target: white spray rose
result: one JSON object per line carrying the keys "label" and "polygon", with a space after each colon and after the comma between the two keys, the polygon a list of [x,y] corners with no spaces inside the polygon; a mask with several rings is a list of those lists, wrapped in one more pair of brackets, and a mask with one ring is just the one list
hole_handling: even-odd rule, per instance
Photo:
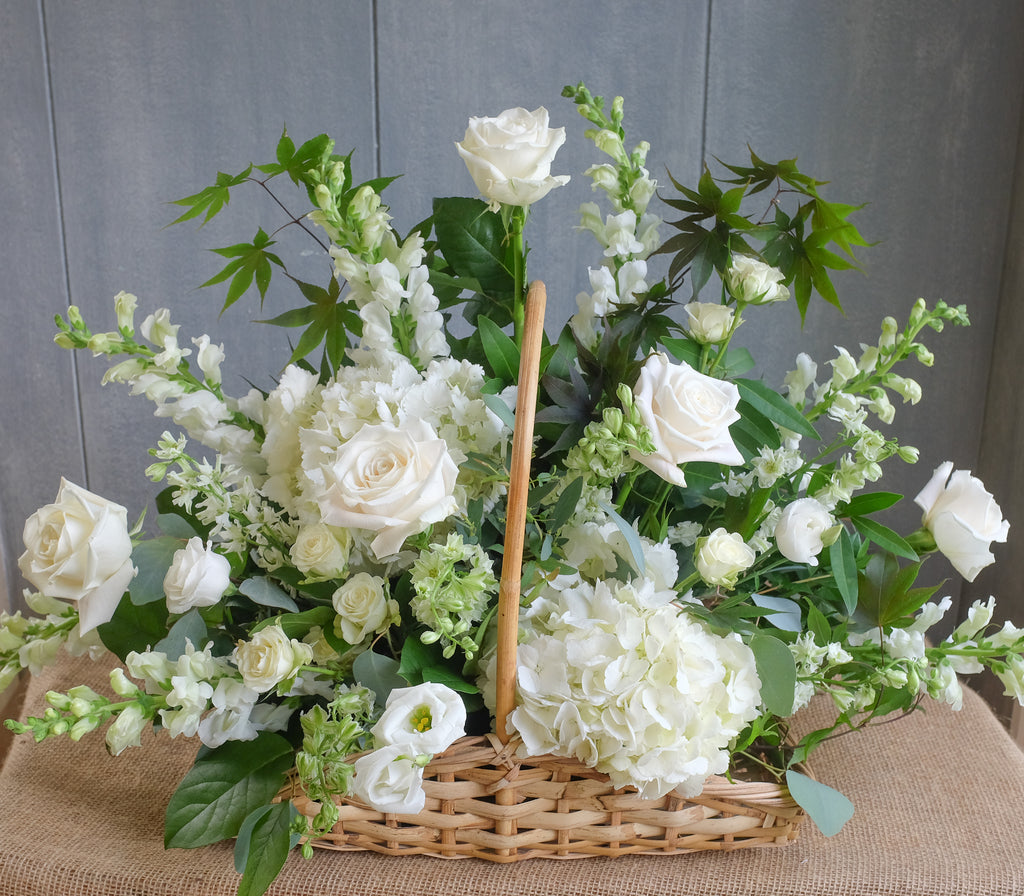
{"label": "white spray rose", "polygon": [[717,344],[724,341],[732,328],[735,315],[733,310],[727,306],[717,303],[691,302],[683,307],[687,314],[690,334],[698,342],[704,344]]}
{"label": "white spray rose", "polygon": [[784,275],[780,270],[754,257],[734,254],[725,275],[725,280],[728,290],[737,301],[752,304],[768,304],[789,299],[789,288],[783,283]]}
{"label": "white spray rose", "polygon": [[425,682],[417,686],[393,690],[388,697],[383,714],[372,730],[377,743],[385,745],[404,744],[410,752],[418,754],[440,753],[465,734],[466,710],[461,697],[452,689],[434,682]]}
{"label": "white spray rose", "polygon": [[425,796],[422,785],[423,768],[417,761],[409,746],[400,744],[379,748],[356,759],[350,792],[379,812],[399,814],[415,814],[421,811],[425,804]]}
{"label": "white spray rose", "polygon": [[310,646],[289,637],[279,625],[270,625],[255,633],[249,642],[240,641],[233,652],[232,658],[240,672],[245,685],[255,691],[262,693],[295,676],[301,667],[312,660],[313,651]]}
{"label": "white spray rose", "polygon": [[732,589],[736,585],[739,575],[753,564],[756,558],[754,551],[745,543],[741,535],[730,532],[724,528],[718,528],[707,536],[698,540],[695,562],[696,570],[706,583]]}
{"label": "white spray rose", "polygon": [[333,593],[332,602],[336,613],[335,630],[349,644],[358,645],[368,636],[387,628],[394,614],[392,604],[386,596],[384,579],[361,571],[350,578]]}
{"label": "white spray rose", "polygon": [[633,391],[635,403],[643,422],[650,431],[657,450],[647,456],[635,451],[632,456],[667,481],[680,486],[685,485],[685,478],[678,465],[691,461],[702,461],[733,465],[741,464],[743,460],[729,433],[729,425],[741,418],[736,409],[740,397],[736,385],[701,374],[686,363],[672,364],[664,354],[653,354],[645,363]]}
{"label": "white spray rose", "polygon": [[457,508],[454,492],[458,469],[444,440],[438,437],[427,421],[416,419],[400,428],[388,423],[366,425],[338,449],[333,463],[324,468],[325,490],[317,497],[323,521],[328,525],[378,531],[370,546],[379,559],[395,554],[406,538],[451,515]]}
{"label": "white spray rose", "polygon": [[973,582],[980,571],[995,561],[989,547],[992,541],[1003,542],[1007,540],[1009,524],[1003,519],[1001,509],[981,481],[966,471],[953,471],[953,462],[945,462],[936,469],[930,481],[915,498],[915,502],[924,510],[923,525],[932,535],[940,552],[948,558],[956,570],[969,582]]}
{"label": "white spray rose", "polygon": [[463,141],[456,146],[481,194],[494,206],[500,203],[513,206],[527,206],[541,199],[552,189],[568,182],[569,176],[551,176],[550,168],[557,151],[565,141],[565,128],[548,128],[548,111],[541,107],[532,112],[519,108],[506,110],[494,118],[474,117],[470,119]]}
{"label": "white spray rose", "polygon": [[824,548],[823,537],[835,524],[834,520],[826,507],[814,498],[807,497],[794,500],[784,508],[774,530],[777,547],[784,557],[794,562],[817,565],[817,557]]}
{"label": "white spray rose", "polygon": [[127,510],[62,478],[55,502],[39,509],[26,520],[23,535],[26,550],[17,561],[21,572],[34,587],[48,596],[77,602],[79,614],[79,631],[83,634],[110,620],[119,602],[135,573],[131,560],[132,545],[127,526]]}
{"label": "white spray rose", "polygon": [[346,529],[333,529],[321,522],[301,527],[290,549],[290,558],[295,565],[304,575],[313,579],[327,579],[338,578],[343,574],[348,562],[352,541],[351,536]]}
{"label": "white spray rose", "polygon": [[204,545],[202,539],[196,536],[188,540],[185,547],[176,551],[163,583],[168,609],[173,614],[182,614],[194,607],[206,607],[215,605],[225,593],[230,585],[230,563],[227,558],[215,552],[211,545]]}

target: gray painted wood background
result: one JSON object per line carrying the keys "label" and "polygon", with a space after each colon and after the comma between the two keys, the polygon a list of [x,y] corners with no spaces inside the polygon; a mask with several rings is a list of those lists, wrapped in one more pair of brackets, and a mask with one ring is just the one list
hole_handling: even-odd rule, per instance
{"label": "gray painted wood background", "polygon": [[[923,451],[917,467],[890,470],[891,485],[913,494],[945,458],[985,476],[1011,520],[1011,542],[970,594],[996,593],[1024,624],[1024,552],[1012,547],[1024,534],[1019,346],[1023,335],[1024,153],[1018,145],[1024,86],[1024,5],[1017,0],[823,3],[818,0],[656,0],[626,4],[604,0],[493,2],[358,0],[135,2],[125,0],[0,0],[0,237],[3,271],[0,281],[0,545],[11,592],[21,590],[16,565],[23,519],[54,496],[61,474],[128,506],[133,518],[153,491],[141,475],[162,425],[145,401],[99,382],[105,363],[54,347],[52,317],[76,303],[97,331],[112,326],[112,297],[121,289],[135,292],[146,310],[165,304],[190,335],[206,332],[227,348],[230,392],[246,392],[244,377],[269,386],[268,352],[283,359],[285,334],[246,323],[259,309],[244,301],[219,318],[220,295],[194,288],[218,268],[205,249],[251,236],[248,214],[268,215],[268,206],[237,199],[240,215],[201,231],[189,225],[162,229],[175,215],[168,203],[251,161],[269,161],[283,125],[299,140],[327,130],[343,152],[354,148],[357,177],[406,173],[387,193],[400,231],[426,216],[433,193],[473,195],[473,186],[453,147],[470,115],[495,114],[506,106],[545,106],[570,135],[555,168],[576,178],[536,207],[530,227],[531,275],[548,281],[556,318],[568,314],[596,256],[592,242],[572,232],[577,206],[591,195],[582,171],[596,159],[582,135],[585,125],[559,90],[583,78],[596,94],[625,96],[630,136],[651,142],[650,169],[666,184],[665,169],[691,183],[711,155],[741,161],[748,143],[764,158],[798,157],[803,171],[832,182],[830,197],[868,206],[857,216],[863,233],[880,245],[863,252],[865,271],[839,277],[845,317],[821,303],[800,334],[795,307],[750,334],[775,386],[800,347],[822,362],[839,346],[876,341],[882,315],[905,316],[916,297],[968,303],[973,327],[930,337],[938,359],[932,371],[914,371],[926,389],[920,406],[899,410],[894,430]],[[290,295],[270,295],[266,315],[287,307]],[[935,577],[949,572],[933,560]]]}

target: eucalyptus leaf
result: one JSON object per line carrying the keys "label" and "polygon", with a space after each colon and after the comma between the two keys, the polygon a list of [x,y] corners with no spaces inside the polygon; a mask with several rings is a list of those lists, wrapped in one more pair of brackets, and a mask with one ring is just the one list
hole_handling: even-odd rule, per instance
{"label": "eucalyptus leaf", "polygon": [[824,836],[831,837],[838,833],[852,816],[854,811],[853,802],[836,790],[790,768],[786,774],[786,783],[792,797],[807,813]]}
{"label": "eucalyptus leaf", "polygon": [[273,608],[282,609],[292,613],[299,612],[299,607],[287,592],[269,578],[263,576],[248,578],[239,585],[238,590],[259,605]]}
{"label": "eucalyptus leaf", "polygon": [[514,412],[510,409],[508,405],[499,395],[483,393],[482,399],[489,410],[493,413],[510,429],[514,429],[515,423]]}
{"label": "eucalyptus leaf", "polygon": [[787,645],[775,637],[759,632],[750,639],[749,645],[754,654],[758,675],[762,684],[761,696],[764,707],[771,714],[782,716],[792,714],[795,696],[796,668],[792,653]]}
{"label": "eucalyptus leaf", "polygon": [[646,564],[641,541],[636,529],[623,519],[611,505],[603,502],[598,502],[598,506],[608,514],[623,535],[630,550],[631,558],[626,558],[631,564],[635,572],[641,576],[646,574]]}
{"label": "eucalyptus leaf", "polygon": [[187,540],[193,537],[201,535],[186,518],[177,514],[159,514],[156,520],[157,526],[164,535],[174,539]]}
{"label": "eucalyptus leaf", "polygon": [[165,602],[152,602],[142,605],[135,604],[126,593],[119,603],[111,619],[97,627],[97,632],[104,645],[123,661],[131,651],[143,652],[164,638],[168,632],[167,625],[169,614]]}
{"label": "eucalyptus leaf", "polygon": [[769,595],[754,593],[751,598],[755,604],[759,607],[773,611],[763,617],[773,626],[783,631],[798,633],[802,631],[801,610],[800,605],[791,599]]}
{"label": "eucalyptus leaf", "polygon": [[138,571],[129,586],[132,602],[138,605],[165,600],[163,582],[172,563],[176,551],[184,547],[183,539],[167,536],[162,536],[137,543],[132,550],[132,561]]}
{"label": "eucalyptus leaf", "polygon": [[406,687],[411,683],[399,673],[399,662],[393,658],[382,655],[371,650],[366,650],[358,655],[353,664],[353,677],[357,682],[373,691],[378,705],[383,705],[392,690]]}
{"label": "eucalyptus leaf", "polygon": [[174,662],[186,652],[186,646],[188,642],[195,648],[201,650],[209,639],[209,633],[205,622],[197,609],[193,608],[187,612],[178,619],[164,638],[154,645],[152,649],[165,654],[170,662]]}

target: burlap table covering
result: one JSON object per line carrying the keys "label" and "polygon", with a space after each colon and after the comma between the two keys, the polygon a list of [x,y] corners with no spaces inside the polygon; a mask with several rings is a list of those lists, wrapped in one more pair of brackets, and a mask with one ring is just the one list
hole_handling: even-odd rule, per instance
{"label": "burlap table covering", "polygon": [[[407,896],[573,896],[814,894],[818,896],[871,896],[875,894],[1008,896],[1024,894],[1024,756],[976,694],[968,691],[960,714],[938,705],[899,722],[827,743],[815,756],[815,774],[852,797],[857,814],[838,837],[826,840],[807,822],[798,841],[789,847],[719,853],[565,861],[537,860],[502,866],[480,861],[317,852],[311,861],[294,854],[269,892],[275,896],[375,896],[380,893]],[[76,745],[64,740],[35,745],[20,737],[12,747],[0,778],[0,893],[4,896],[171,896],[228,896],[238,887],[230,845],[164,852],[161,829],[166,801],[195,754],[194,744],[157,735],[115,759],[107,755],[98,734]],[[44,691],[86,682],[100,690],[104,676],[89,662],[68,661],[29,684],[24,711],[38,713]],[[819,702],[805,711],[804,725],[826,716],[828,707]]]}

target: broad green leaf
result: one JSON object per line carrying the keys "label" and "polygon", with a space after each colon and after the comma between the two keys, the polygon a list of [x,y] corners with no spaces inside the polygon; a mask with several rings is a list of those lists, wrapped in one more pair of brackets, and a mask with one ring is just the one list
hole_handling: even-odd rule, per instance
{"label": "broad green leaf", "polygon": [[323,629],[332,624],[335,612],[332,606],[319,606],[305,611],[294,613],[283,613],[263,620],[252,628],[251,635],[269,625],[276,624],[280,625],[287,637],[301,640],[314,627],[319,627]]}
{"label": "broad green leaf", "polygon": [[766,711],[774,715],[787,716],[793,712],[796,681],[796,668],[792,653],[786,644],[773,636],[759,632],[750,639],[749,645],[754,654],[758,675],[762,684],[761,692],[762,702]]}
{"label": "broad green leaf", "polygon": [[293,843],[290,827],[293,818],[297,811],[288,800],[270,806],[269,811],[255,822],[249,837],[248,854],[242,878],[237,892],[239,896],[262,896],[277,877],[286,862]]}
{"label": "broad green leaf", "polygon": [[175,552],[184,547],[184,542],[180,537],[162,536],[138,543],[132,549],[132,561],[138,571],[130,583],[129,588],[133,603],[140,605],[165,600],[163,582],[172,563]]}
{"label": "broad green leaf", "polygon": [[488,362],[495,377],[510,385],[518,382],[520,356],[513,340],[488,318],[482,316],[477,320],[482,344]]}
{"label": "broad green leaf", "polygon": [[170,799],[165,815],[165,848],[192,848],[211,844],[237,835],[244,820],[252,811],[269,802],[281,787],[294,760],[294,750],[287,740],[274,732],[261,731],[253,741],[229,741],[222,746],[201,754]]}
{"label": "broad green leaf", "polygon": [[197,531],[187,519],[177,514],[159,514],[156,521],[157,526],[164,535],[174,539],[187,540],[202,533]]}
{"label": "broad green leaf", "polygon": [[858,581],[856,557],[856,550],[849,534],[844,527],[839,536],[829,548],[830,565],[834,579],[844,602],[848,614],[852,614],[857,607],[858,599]]}
{"label": "broad green leaf", "polygon": [[854,525],[861,534],[875,543],[884,550],[910,560],[918,560],[918,555],[914,550],[904,539],[891,529],[876,521],[861,517],[853,518]]}
{"label": "broad green leaf", "polygon": [[356,681],[373,691],[378,706],[383,706],[390,692],[395,689],[407,687],[411,683],[399,674],[399,661],[367,649],[358,655],[353,664],[353,676]]}
{"label": "broad green leaf", "polygon": [[153,646],[154,651],[165,653],[169,661],[174,662],[186,652],[186,642],[191,643],[194,648],[201,651],[209,639],[208,629],[198,610],[194,608],[187,612],[178,619],[164,638]]}
{"label": "broad green leaf", "polygon": [[801,608],[799,604],[788,598],[755,593],[751,595],[752,601],[759,607],[773,611],[764,616],[765,620],[770,624],[783,631],[798,633],[802,631]]}
{"label": "broad green leaf", "polygon": [[837,511],[840,516],[858,517],[885,510],[899,502],[903,496],[897,493],[885,492],[875,492],[856,495],[844,505],[840,505]]}
{"label": "broad green leaf", "polygon": [[667,338],[662,340],[663,347],[674,357],[677,362],[684,362],[695,368],[699,366],[701,354],[701,346],[692,340],[681,338]]}
{"label": "broad green leaf", "polygon": [[110,621],[97,627],[97,631],[104,645],[123,661],[131,651],[143,652],[164,638],[168,631],[167,626],[169,614],[166,605],[163,601],[138,605],[126,594],[122,598]]}
{"label": "broad green leaf", "polygon": [[838,833],[855,812],[852,802],[846,797],[834,789],[790,768],[786,774],[786,783],[792,797],[807,813],[824,836],[831,837]]}
{"label": "broad green leaf", "polygon": [[488,210],[486,204],[480,200],[458,197],[436,198],[433,203],[435,235],[444,258],[460,277],[469,277],[478,281],[481,291],[492,297],[499,298],[511,297],[514,290],[514,279],[509,263],[509,246],[505,229],[500,216]]}
{"label": "broad green leaf", "polygon": [[808,420],[781,395],[759,381],[747,379],[739,379],[735,382],[744,401],[777,424],[787,429],[815,440],[819,441],[820,437]]}
{"label": "broad green leaf", "polygon": [[235,869],[240,875],[244,873],[250,852],[252,831],[256,824],[271,811],[272,803],[260,807],[251,812],[242,823],[236,838],[233,856]]}
{"label": "broad green leaf", "polygon": [[280,609],[293,613],[297,613],[299,609],[292,597],[268,577],[258,576],[247,579],[240,584],[238,590],[243,594],[259,605]]}

